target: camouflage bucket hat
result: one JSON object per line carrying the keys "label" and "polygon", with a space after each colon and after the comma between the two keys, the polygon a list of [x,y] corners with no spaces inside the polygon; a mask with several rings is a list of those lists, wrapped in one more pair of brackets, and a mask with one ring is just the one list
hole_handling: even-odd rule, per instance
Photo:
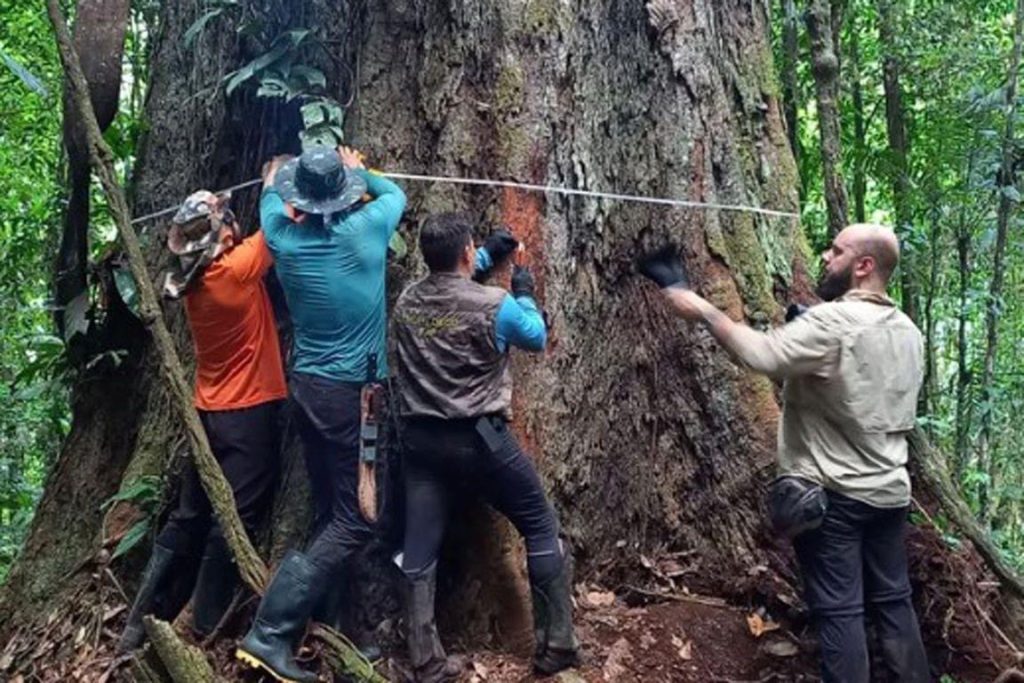
{"label": "camouflage bucket hat", "polygon": [[336,150],[326,146],[318,146],[309,149],[300,156],[285,163],[277,171],[274,182],[274,187],[284,201],[301,211],[306,213],[324,215],[342,211],[357,203],[366,191],[366,183],[362,178],[344,167]]}
{"label": "camouflage bucket hat", "polygon": [[206,267],[227,249],[219,240],[221,227],[234,224],[234,215],[227,206],[231,193],[214,194],[204,189],[189,195],[176,213],[167,234],[167,248],[178,257],[176,266],[165,275],[163,286],[163,296],[172,299],[180,298],[199,280]]}

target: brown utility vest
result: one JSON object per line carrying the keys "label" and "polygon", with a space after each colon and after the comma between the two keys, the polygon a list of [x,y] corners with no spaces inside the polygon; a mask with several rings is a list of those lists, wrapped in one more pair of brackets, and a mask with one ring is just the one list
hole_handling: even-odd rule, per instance
{"label": "brown utility vest", "polygon": [[512,379],[508,369],[508,354],[499,351],[496,341],[496,316],[507,293],[504,289],[481,285],[454,273],[434,273],[407,288],[400,297],[394,313],[393,332],[397,341],[398,375],[401,415],[408,417],[430,417],[448,419],[462,419],[494,414],[510,417]]}

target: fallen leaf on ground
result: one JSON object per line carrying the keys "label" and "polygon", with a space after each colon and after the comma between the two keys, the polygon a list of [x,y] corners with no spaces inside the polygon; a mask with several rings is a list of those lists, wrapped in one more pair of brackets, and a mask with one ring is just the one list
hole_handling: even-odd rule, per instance
{"label": "fallen leaf on ground", "polygon": [[765,621],[760,614],[756,612],[745,617],[751,634],[756,638],[758,638],[765,633],[779,629],[779,623],[772,621]]}
{"label": "fallen leaf on ground", "polygon": [[625,638],[621,638],[612,645],[602,668],[602,674],[603,680],[610,683],[619,680],[628,670],[624,663],[633,660],[630,643]]}
{"label": "fallen leaf on ground", "polygon": [[685,661],[692,659],[692,640],[688,639],[684,641],[680,636],[672,636],[672,644],[676,647],[679,657]]}
{"label": "fallen leaf on ground", "polygon": [[586,603],[593,607],[607,607],[613,605],[615,601],[615,593],[611,591],[588,591],[585,596]]}

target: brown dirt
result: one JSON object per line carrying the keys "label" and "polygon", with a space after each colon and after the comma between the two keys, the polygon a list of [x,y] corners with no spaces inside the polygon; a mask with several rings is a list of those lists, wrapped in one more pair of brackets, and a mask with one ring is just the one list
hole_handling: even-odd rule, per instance
{"label": "brown dirt", "polygon": [[[624,683],[662,681],[705,683],[716,681],[811,681],[815,670],[813,659],[799,649],[798,638],[780,628],[755,639],[747,625],[745,612],[734,607],[686,602],[673,602],[640,607],[629,607],[618,602],[612,606],[581,610],[578,614],[579,634],[583,647],[584,664],[577,672],[554,679],[565,683],[611,681]],[[478,683],[508,683],[530,679],[529,662],[493,653],[477,653],[463,680]],[[772,648],[779,648],[787,656],[775,656],[769,653]]]}

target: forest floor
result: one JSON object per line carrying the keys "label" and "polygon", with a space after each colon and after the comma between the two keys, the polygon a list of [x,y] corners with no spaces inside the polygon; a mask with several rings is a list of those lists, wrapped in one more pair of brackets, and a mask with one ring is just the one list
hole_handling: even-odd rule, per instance
{"label": "forest floor", "polygon": [[[818,680],[815,643],[804,620],[775,622],[763,609],[752,612],[713,598],[694,595],[675,595],[667,601],[637,591],[626,597],[591,587],[578,586],[575,618],[583,659],[582,667],[547,680],[557,683],[726,683],[809,682]],[[133,681],[126,663],[116,664],[110,652],[115,632],[112,628],[89,657],[65,662],[65,666],[48,666],[44,655],[33,673],[1,679],[14,683],[38,681]],[[467,660],[461,683],[519,683],[534,680],[528,656],[486,651],[457,652]],[[261,683],[270,679],[244,667],[232,657],[234,638],[226,637],[208,651],[223,676],[230,681]],[[941,668],[958,683],[989,683],[999,672],[990,663],[957,656]],[[401,661],[385,660],[381,667],[394,681],[403,681]],[[318,657],[318,643],[302,650],[299,660],[308,669]]]}
{"label": "forest floor", "polygon": [[[556,683],[676,683],[805,682],[818,681],[816,644],[805,611],[789,584],[764,565],[731,582],[730,601],[710,596],[715,592],[691,575],[690,591],[671,577],[691,570],[684,552],[643,562],[652,579],[641,585],[620,584],[613,590],[587,582],[575,585],[576,609],[574,615],[583,658],[580,668],[553,678]],[[998,586],[975,553],[964,547],[953,551],[937,532],[914,525],[908,537],[916,606],[933,667],[957,683],[989,683],[1005,668],[1019,661],[1011,640],[1020,634],[1006,628]],[[115,659],[111,651],[127,613],[126,596],[107,571],[97,569],[91,582],[49,616],[16,632],[6,643],[0,643],[0,682],[21,683],[78,681],[104,683],[134,680],[127,661]],[[513,654],[469,648],[448,637],[453,652],[467,659],[462,683],[516,683],[533,680],[528,650]],[[252,616],[254,601],[250,600],[228,621],[233,622],[207,652],[224,680],[251,683],[269,681],[233,659],[234,646]],[[389,654],[399,654],[398,660],[385,659],[380,668],[394,681],[403,681],[400,635],[388,636]],[[308,637],[299,660],[311,670],[320,656],[320,642]],[[187,611],[179,618],[178,632],[190,642]],[[873,671],[884,669],[876,660]]]}

